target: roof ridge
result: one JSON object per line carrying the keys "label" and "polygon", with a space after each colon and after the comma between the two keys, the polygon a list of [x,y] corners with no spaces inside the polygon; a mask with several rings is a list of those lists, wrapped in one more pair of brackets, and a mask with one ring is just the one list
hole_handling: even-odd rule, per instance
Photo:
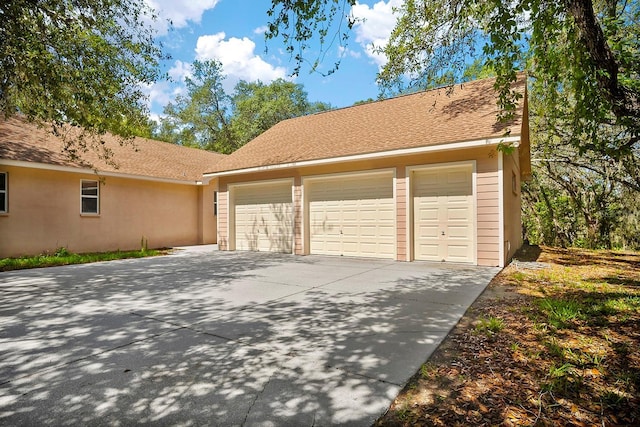
{"label": "roof ridge", "polygon": [[[139,139],[140,140],[149,141],[153,143],[165,144],[169,146],[179,147],[181,149],[185,149],[194,150],[200,152],[208,153],[227,157],[229,155],[215,151],[209,150],[203,148],[187,146],[177,143],[170,142],[157,139],[138,136],[134,136],[133,139],[135,140]],[[119,135],[112,135],[117,137]]]}
{"label": "roof ridge", "polygon": [[[456,82],[449,84],[445,84],[436,87],[424,89],[420,89],[414,92],[408,93],[401,93],[387,98],[377,99],[371,101],[359,103],[327,110],[283,120],[282,122],[307,117],[320,115],[355,108],[361,107],[373,104],[377,104],[402,98],[438,91],[446,88],[450,88],[457,85],[480,84],[485,82],[488,80],[496,80],[496,75],[491,77],[487,77],[480,79],[461,82]],[[525,71],[521,71],[516,74],[518,75],[525,74]]]}

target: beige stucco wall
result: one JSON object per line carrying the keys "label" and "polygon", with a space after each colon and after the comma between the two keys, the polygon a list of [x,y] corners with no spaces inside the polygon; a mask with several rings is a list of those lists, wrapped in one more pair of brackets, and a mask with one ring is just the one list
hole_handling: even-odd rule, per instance
{"label": "beige stucco wall", "polygon": [[390,158],[364,160],[334,164],[266,171],[220,177],[220,198],[226,202],[221,207],[218,217],[218,241],[222,250],[227,250],[229,220],[227,184],[289,178],[294,178],[296,239],[295,254],[307,254],[309,249],[304,247],[300,224],[302,220],[302,195],[304,191],[301,177],[382,169],[394,169],[395,173],[396,213],[397,227],[396,231],[397,239],[396,259],[403,261],[412,259],[411,252],[412,243],[410,218],[407,212],[407,198],[411,196],[410,182],[406,174],[406,169],[417,166],[470,161],[475,161],[476,166],[477,188],[476,208],[477,214],[477,264],[495,266],[500,265],[500,224],[498,215],[500,204],[498,181],[498,154],[495,146],[436,152]]}
{"label": "beige stucco wall", "polygon": [[198,235],[198,244],[212,244],[216,243],[217,235],[217,222],[216,217],[214,214],[214,194],[217,190],[217,180],[213,180],[208,184],[198,186]]}
{"label": "beige stucco wall", "polygon": [[9,213],[0,215],[0,257],[15,256],[52,251],[63,246],[74,252],[84,252],[139,249],[143,238],[151,248],[214,242],[216,237],[216,222],[213,213],[213,185],[202,186],[156,182],[116,177],[102,177],[100,188],[100,215],[80,215],[80,179],[96,180],[97,175],[5,166],[0,165],[0,169],[9,173]]}

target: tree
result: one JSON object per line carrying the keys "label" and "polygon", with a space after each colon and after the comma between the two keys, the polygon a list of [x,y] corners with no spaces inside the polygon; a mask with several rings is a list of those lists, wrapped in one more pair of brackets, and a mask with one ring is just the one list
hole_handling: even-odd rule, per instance
{"label": "tree", "polygon": [[233,97],[233,127],[241,145],[251,140],[279,122],[283,120],[330,109],[330,105],[325,103],[308,101],[308,96],[301,84],[297,84],[278,78],[269,84],[265,84],[259,81],[255,82],[240,81],[236,86]]}
{"label": "tree", "polygon": [[154,137],[187,146],[193,146],[223,153],[231,153],[246,143],[282,120],[329,109],[330,105],[319,102],[309,102],[302,85],[278,79],[270,83],[239,81],[235,87],[233,95],[227,94],[222,86],[225,76],[222,71],[222,66],[217,60],[193,62],[193,75],[185,79],[187,90],[187,95],[177,97],[175,103],[168,104],[164,111],[165,115]]}
{"label": "tree", "polygon": [[[332,47],[337,40],[342,48],[349,37],[349,31],[358,20],[348,15],[347,9],[356,4],[356,0],[272,0],[272,7],[267,11],[270,21],[264,36],[267,40],[279,37],[283,38],[286,50],[295,59],[296,65],[292,74],[298,75],[303,63],[307,62],[311,64],[311,69],[315,71],[324,57],[325,50]],[[314,37],[318,37],[320,46],[319,52],[312,61],[307,60],[305,53],[311,48],[309,41]],[[325,74],[331,74],[337,70],[339,66],[338,62]]]}
{"label": "tree", "polygon": [[[388,44],[378,49],[386,54],[388,61],[379,75],[379,82],[387,88],[403,89],[405,85],[426,87],[443,78],[450,84],[457,80],[474,58],[479,58],[495,72],[502,118],[508,118],[513,111],[518,95],[509,89],[519,69],[526,67],[533,79],[532,91],[542,91],[548,103],[561,102],[569,96],[574,98],[574,125],[589,135],[596,133],[602,124],[614,125],[623,130],[624,138],[598,145],[577,138],[570,141],[582,153],[586,150],[598,150],[612,156],[637,149],[640,133],[640,7],[639,2],[622,0],[519,0],[506,2],[499,0],[405,0],[399,11],[399,19]],[[327,38],[328,25],[322,11],[328,8],[332,11],[354,4],[354,0],[326,0],[302,1],[272,0],[267,38],[272,38],[284,33],[284,40],[299,64],[313,37],[319,36],[321,41]]]}
{"label": "tree", "polygon": [[164,109],[165,118],[162,120],[160,134],[172,142],[187,146],[197,147],[222,153],[230,153],[239,147],[236,137],[231,126],[231,116],[232,102],[230,97],[225,91],[223,87],[224,76],[221,63],[215,60],[195,61],[192,65],[192,75],[185,78],[187,94],[178,96],[174,103],[169,103]]}
{"label": "tree", "polygon": [[532,182],[526,184],[523,191],[523,219],[527,236],[531,242],[565,246],[575,245],[587,247],[638,247],[638,217],[640,213],[637,201],[640,194],[640,151],[634,150],[614,157],[597,150],[587,150],[580,154],[575,146],[570,142],[573,138],[589,140],[591,144],[603,146],[626,136],[619,134],[621,128],[611,125],[602,125],[595,134],[579,133],[580,128],[572,126],[571,113],[574,109],[574,98],[570,97],[562,102],[549,107],[542,98],[533,93],[530,98],[532,142],[532,161],[535,165]]}
{"label": "tree", "polygon": [[[13,0],[0,2],[0,111],[6,118],[19,114],[32,121],[49,124],[62,135],[65,124],[77,126],[96,136],[108,131],[125,136],[143,132],[147,118],[142,86],[154,82],[158,77],[157,64],[162,55],[160,48],[155,44],[152,30],[146,23],[152,16],[143,0]],[[67,141],[71,153],[88,141],[81,138],[75,141]]]}

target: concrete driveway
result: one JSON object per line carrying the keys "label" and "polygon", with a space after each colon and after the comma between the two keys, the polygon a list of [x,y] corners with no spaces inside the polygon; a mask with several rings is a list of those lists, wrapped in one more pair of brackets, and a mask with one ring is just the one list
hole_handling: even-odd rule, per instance
{"label": "concrete driveway", "polygon": [[217,251],[201,248],[163,257],[0,273],[0,425],[182,425],[369,425],[386,409],[401,388],[447,334],[499,269],[492,268],[340,258]]}

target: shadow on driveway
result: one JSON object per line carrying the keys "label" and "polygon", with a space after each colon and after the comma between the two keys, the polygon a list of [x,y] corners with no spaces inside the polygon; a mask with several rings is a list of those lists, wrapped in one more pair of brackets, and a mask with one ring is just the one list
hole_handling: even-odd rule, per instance
{"label": "shadow on driveway", "polygon": [[159,425],[316,425],[339,424],[369,425],[384,411],[412,374],[424,362],[490,281],[498,269],[389,261],[235,252],[214,252],[0,273],[0,425],[120,425],[145,423]]}

